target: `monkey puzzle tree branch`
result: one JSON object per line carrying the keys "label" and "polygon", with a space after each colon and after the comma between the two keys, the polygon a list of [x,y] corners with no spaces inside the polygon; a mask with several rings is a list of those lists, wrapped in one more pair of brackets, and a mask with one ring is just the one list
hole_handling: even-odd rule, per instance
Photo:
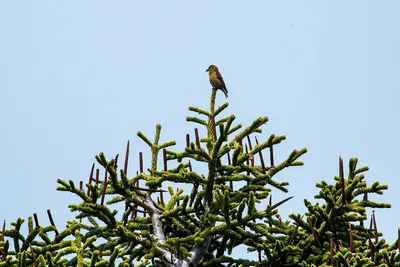
{"label": "monkey puzzle tree branch", "polygon": [[188,116],[187,118],[186,116],[186,120],[189,122],[192,122],[197,123],[201,125],[207,126],[207,122],[204,120],[200,119],[196,117],[192,117]]}
{"label": "monkey puzzle tree branch", "polygon": [[151,169],[152,171],[156,171],[157,170],[157,166],[158,156],[159,151],[167,147],[175,145],[177,143],[174,141],[170,141],[163,144],[159,145],[159,141],[161,132],[161,125],[157,123],[156,127],[156,131],[154,141],[154,143],[151,143],[151,142],[143,133],[139,131],[137,132],[137,136],[141,138],[144,142],[148,144],[151,149],[152,155],[151,165]]}
{"label": "monkey puzzle tree branch", "polygon": [[166,181],[180,183],[187,183],[191,184],[196,183],[204,184],[208,181],[196,173],[192,172],[184,172],[184,174],[183,175],[175,173],[168,173],[164,174],[160,177],[152,180],[148,180],[146,184],[150,187],[154,187],[155,185],[159,186],[162,182]]}
{"label": "monkey puzzle tree branch", "polygon": [[224,110],[229,106],[229,103],[226,102],[224,103],[220,106],[214,111],[214,116],[216,116]]}
{"label": "monkey puzzle tree branch", "polygon": [[189,109],[191,111],[196,112],[200,114],[204,115],[208,117],[210,116],[210,113],[204,110],[197,107],[189,106],[188,110]]}
{"label": "monkey puzzle tree branch", "polygon": [[179,152],[178,153],[172,152],[168,152],[169,156],[167,159],[170,160],[174,159],[178,160],[178,162],[182,161],[183,158],[191,158],[197,161],[204,162],[208,162],[208,158],[209,158],[208,154],[203,149],[193,148],[195,147],[185,148],[190,150],[189,151]]}
{"label": "monkey puzzle tree branch", "polygon": [[268,117],[260,117],[254,121],[251,125],[247,127],[238,134],[235,137],[233,141],[231,141],[231,145],[233,145],[234,142],[239,142],[247,136],[254,132],[255,132],[259,131],[259,127],[266,123],[268,121]]}

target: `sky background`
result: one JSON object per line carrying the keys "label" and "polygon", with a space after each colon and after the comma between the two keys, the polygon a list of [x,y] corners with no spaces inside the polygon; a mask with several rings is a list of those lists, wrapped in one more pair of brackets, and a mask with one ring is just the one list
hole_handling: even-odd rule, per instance
{"label": "sky background", "polygon": [[[224,114],[235,114],[238,122],[247,125],[260,116],[268,116],[269,120],[258,140],[266,140],[271,133],[287,135],[287,140],[275,148],[276,162],[286,159],[292,150],[306,147],[309,152],[301,158],[305,165],[283,171],[276,179],[290,182],[288,195],[273,191],[274,200],[278,201],[289,196],[296,196],[279,210],[284,220],[291,213],[305,212],[303,198],[311,200],[318,191],[314,185],[323,179],[331,183],[338,172],[338,156],[342,155],[347,169],[349,157],[359,157],[359,167],[367,165],[371,168],[366,174],[368,184],[379,181],[390,186],[383,196],[370,196],[374,201],[391,203],[393,208],[376,212],[379,229],[391,243],[395,241],[400,220],[399,188],[400,182],[398,171],[400,145],[399,108],[400,64],[399,1],[253,1],[240,5],[232,1],[204,1],[197,3],[184,1],[149,3],[134,1],[36,1],[32,2],[0,1],[0,152],[0,166],[2,170],[0,204],[0,220],[6,220],[8,225],[18,217],[26,218],[36,212],[42,225],[48,225],[46,210],[51,209],[57,226],[62,229],[68,219],[72,218],[67,205],[80,202],[73,194],[56,191],[56,179],[87,181],[95,155],[103,151],[109,159],[120,152],[122,160],[127,140],[131,140],[130,176],[138,170],[138,153],[143,150],[148,167],[149,150],[136,135],[138,129],[153,139],[156,123],[163,124],[161,141],[177,140],[176,150],[183,150],[186,133],[193,133],[194,124],[185,121],[189,106],[209,107],[210,87],[205,69],[211,64],[218,65],[229,91],[229,107]],[[222,93],[218,92],[217,103],[222,104],[225,100]]]}

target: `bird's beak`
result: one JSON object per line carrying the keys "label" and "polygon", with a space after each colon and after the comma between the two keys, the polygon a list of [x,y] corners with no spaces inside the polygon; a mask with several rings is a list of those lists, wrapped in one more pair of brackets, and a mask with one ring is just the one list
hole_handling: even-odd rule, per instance
{"label": "bird's beak", "polygon": [[209,67],[206,71],[206,72],[209,71]]}

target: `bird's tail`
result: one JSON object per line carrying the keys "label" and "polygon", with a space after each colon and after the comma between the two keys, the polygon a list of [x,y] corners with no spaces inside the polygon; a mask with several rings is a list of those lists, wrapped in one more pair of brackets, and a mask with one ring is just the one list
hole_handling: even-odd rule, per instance
{"label": "bird's tail", "polygon": [[221,89],[225,95],[226,98],[228,98],[228,92],[226,88],[223,88]]}

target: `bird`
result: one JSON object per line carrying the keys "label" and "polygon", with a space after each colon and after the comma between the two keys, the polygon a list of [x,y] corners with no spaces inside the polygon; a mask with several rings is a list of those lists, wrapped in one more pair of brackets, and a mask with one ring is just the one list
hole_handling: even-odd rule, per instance
{"label": "bird", "polygon": [[220,89],[224,93],[226,98],[228,97],[228,91],[224,82],[223,78],[218,69],[215,65],[210,65],[206,71],[207,72],[209,72],[209,80],[211,85],[216,89]]}

